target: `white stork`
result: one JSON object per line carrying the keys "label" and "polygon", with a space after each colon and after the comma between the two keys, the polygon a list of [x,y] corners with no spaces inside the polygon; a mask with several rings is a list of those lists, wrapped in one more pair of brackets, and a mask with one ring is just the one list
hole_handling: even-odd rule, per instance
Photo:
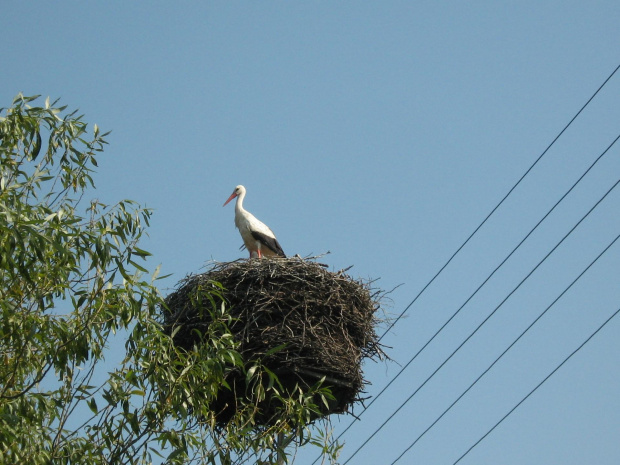
{"label": "white stork", "polygon": [[263,257],[276,257],[274,256],[286,257],[280,245],[271,229],[243,208],[243,201],[246,194],[246,190],[244,186],[238,185],[223,206],[225,206],[233,199],[237,197],[235,208],[235,224],[239,231],[246,247],[250,254],[250,259],[254,256]]}

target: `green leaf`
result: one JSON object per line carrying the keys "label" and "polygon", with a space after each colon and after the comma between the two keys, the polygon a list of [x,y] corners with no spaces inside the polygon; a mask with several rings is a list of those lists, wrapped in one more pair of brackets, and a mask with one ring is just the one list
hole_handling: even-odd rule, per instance
{"label": "green leaf", "polygon": [[87,405],[88,405],[90,409],[95,415],[98,414],[98,409],[97,404],[95,398],[91,398],[91,399],[87,401]]}
{"label": "green leaf", "polygon": [[279,352],[285,348],[287,344],[285,343],[280,345],[269,350],[265,353],[265,357],[267,357],[276,353]]}
{"label": "green leaf", "polygon": [[149,252],[139,248],[140,247],[135,246],[132,251],[132,253],[139,256],[143,258],[150,256],[152,256],[153,255]]}
{"label": "green leaf", "polygon": [[257,365],[253,365],[246,373],[246,383],[249,383],[255,372],[256,372],[259,367]]}
{"label": "green leaf", "polygon": [[39,131],[35,131],[34,138],[35,136],[33,147],[31,153],[31,159],[34,160],[37,158],[40,152],[42,141],[41,142],[41,137]]}
{"label": "green leaf", "polygon": [[175,449],[172,453],[168,455],[167,460],[168,462],[172,462],[177,460],[181,458],[185,455],[185,451],[183,449],[179,448],[180,449]]}

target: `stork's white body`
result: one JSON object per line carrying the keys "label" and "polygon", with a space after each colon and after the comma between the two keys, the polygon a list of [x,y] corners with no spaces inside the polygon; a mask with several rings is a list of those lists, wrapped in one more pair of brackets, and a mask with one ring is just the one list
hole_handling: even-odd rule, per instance
{"label": "stork's white body", "polygon": [[251,256],[254,254],[260,256],[277,256],[278,254],[267,247],[259,240],[254,237],[257,232],[276,240],[275,235],[271,229],[242,207],[240,196],[235,207],[235,224],[239,231],[245,245]]}
{"label": "stork's white body", "polygon": [[234,198],[237,197],[235,208],[235,224],[239,231],[246,247],[250,254],[250,258],[255,257],[275,257],[277,256],[286,257],[272,230],[242,207],[246,192],[245,188],[240,184],[235,189],[230,197],[224,204],[224,206]]}

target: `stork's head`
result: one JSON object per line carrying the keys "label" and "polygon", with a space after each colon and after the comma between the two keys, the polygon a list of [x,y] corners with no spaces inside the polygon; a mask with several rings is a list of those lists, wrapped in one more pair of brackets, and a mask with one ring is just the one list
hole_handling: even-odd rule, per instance
{"label": "stork's head", "polygon": [[231,200],[238,196],[244,195],[246,191],[243,185],[237,185],[230,197],[228,199],[223,205],[224,206],[228,204]]}

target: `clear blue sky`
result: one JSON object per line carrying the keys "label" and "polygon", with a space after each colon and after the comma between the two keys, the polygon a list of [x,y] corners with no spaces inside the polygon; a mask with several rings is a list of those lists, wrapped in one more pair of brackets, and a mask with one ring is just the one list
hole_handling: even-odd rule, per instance
{"label": "clear blue sky", "polygon": [[[233,206],[221,207],[237,183],[247,186],[246,207],[275,231],[286,253],[303,255],[332,252],[323,260],[336,270],[354,264],[353,276],[382,279],[377,284],[387,290],[399,284],[389,311],[399,314],[520,177],[620,62],[620,1],[533,1],[511,2],[384,1],[380,2],[3,2],[0,24],[3,36],[0,106],[8,106],[16,93],[48,95],[86,113],[86,120],[112,132],[96,180],[102,202],[130,198],[155,209],[150,238],[143,244],[169,274],[164,293],[189,272],[198,272],[207,260],[228,261],[245,255],[233,221]],[[620,71],[565,133],[504,204],[420,298],[384,340],[395,363],[371,363],[365,367],[369,396],[377,393],[459,307],[620,132]],[[460,464],[620,464],[620,317],[609,324],[463,460]],[[452,464],[620,306],[620,240],[449,413],[397,463]],[[363,465],[391,463],[566,287],[620,231],[620,188],[615,189],[467,344],[350,462]],[[620,144],[612,148],[555,211],[346,435],[342,462],[397,408],[504,298],[620,176]],[[299,450],[295,463],[311,463],[316,451]],[[336,434],[348,425],[352,417],[333,418]]]}

